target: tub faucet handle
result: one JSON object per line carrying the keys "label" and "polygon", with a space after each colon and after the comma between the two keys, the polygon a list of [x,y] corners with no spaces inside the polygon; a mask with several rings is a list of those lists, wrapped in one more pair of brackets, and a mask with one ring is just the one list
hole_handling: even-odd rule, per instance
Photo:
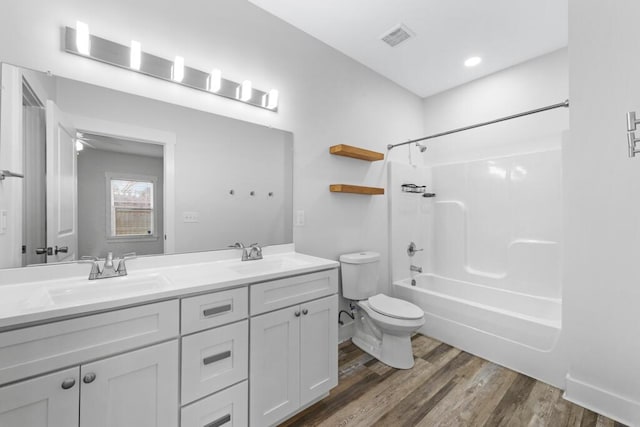
{"label": "tub faucet handle", "polygon": [[409,257],[413,257],[414,256],[416,252],[423,251],[424,249],[422,248],[418,249],[416,244],[412,241],[409,245],[407,249],[407,253]]}

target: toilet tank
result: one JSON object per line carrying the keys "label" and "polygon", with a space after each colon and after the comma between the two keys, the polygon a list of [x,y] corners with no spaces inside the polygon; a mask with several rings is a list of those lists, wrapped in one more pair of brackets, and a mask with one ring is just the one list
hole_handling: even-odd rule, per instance
{"label": "toilet tank", "polygon": [[378,293],[379,264],[380,254],[375,252],[366,251],[341,255],[339,258],[341,265],[341,272],[343,297],[354,300],[364,300]]}

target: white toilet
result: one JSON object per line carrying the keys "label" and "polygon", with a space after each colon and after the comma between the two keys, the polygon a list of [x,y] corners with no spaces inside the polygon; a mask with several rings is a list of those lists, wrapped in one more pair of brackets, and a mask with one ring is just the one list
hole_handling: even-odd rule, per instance
{"label": "white toilet", "polygon": [[417,306],[409,302],[388,296],[377,292],[377,287],[379,275],[378,269],[380,254],[373,252],[358,252],[340,256],[343,297],[354,300],[359,308],[356,316],[353,343],[363,350],[389,366],[401,369],[409,369],[413,367],[414,361],[411,344],[411,334],[424,324],[424,312]]}

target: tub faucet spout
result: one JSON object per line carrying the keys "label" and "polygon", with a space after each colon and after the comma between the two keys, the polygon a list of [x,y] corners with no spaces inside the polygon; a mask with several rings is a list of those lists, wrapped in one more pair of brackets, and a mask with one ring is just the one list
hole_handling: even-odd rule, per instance
{"label": "tub faucet spout", "polygon": [[413,272],[422,273],[423,271],[422,267],[413,265],[410,265],[410,271]]}

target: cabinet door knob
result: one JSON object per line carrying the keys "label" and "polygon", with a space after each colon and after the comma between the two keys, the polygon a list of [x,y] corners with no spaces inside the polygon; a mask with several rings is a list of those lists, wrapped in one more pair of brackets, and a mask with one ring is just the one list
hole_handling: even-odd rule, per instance
{"label": "cabinet door knob", "polygon": [[89,373],[83,377],[83,382],[87,384],[91,383],[92,382],[96,379],[96,374],[94,373]]}
{"label": "cabinet door knob", "polygon": [[71,379],[65,379],[62,383],[61,387],[66,390],[71,388],[75,385],[76,381],[74,378],[69,378]]}
{"label": "cabinet door knob", "polygon": [[308,313],[308,308],[307,310],[306,308],[302,310],[302,314],[305,315],[309,314]]}
{"label": "cabinet door knob", "polygon": [[295,311],[294,315],[296,316],[294,317],[300,317],[300,311]]}

